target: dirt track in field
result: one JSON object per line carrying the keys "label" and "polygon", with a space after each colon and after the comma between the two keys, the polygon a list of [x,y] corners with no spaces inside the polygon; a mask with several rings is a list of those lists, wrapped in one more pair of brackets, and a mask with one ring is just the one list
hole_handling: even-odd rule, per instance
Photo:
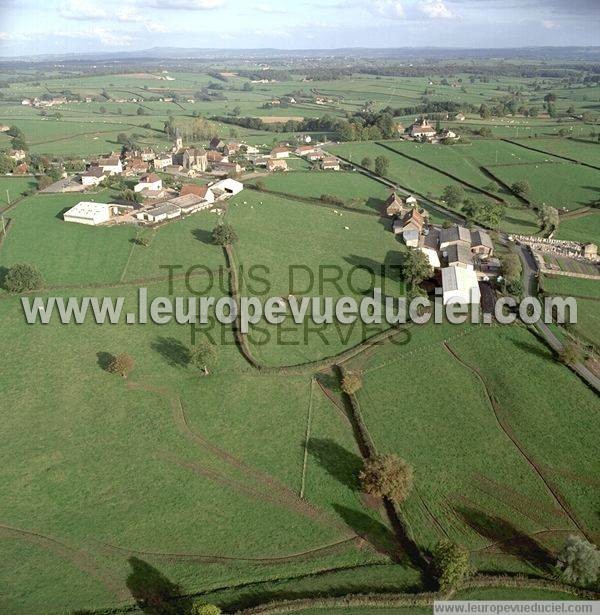
{"label": "dirt track in field", "polygon": [[587,529],[577,518],[575,513],[562,495],[558,490],[545,475],[542,468],[531,456],[517,438],[512,428],[507,419],[505,412],[496,399],[485,378],[478,368],[474,367],[463,361],[455,351],[451,348],[447,342],[443,342],[443,346],[454,359],[465,368],[475,375],[482,385],[499,426],[504,433],[513,444],[530,467],[538,476],[544,484],[547,490],[557,504],[572,523],[586,538],[592,542],[594,541]]}
{"label": "dirt track in field", "polygon": [[203,451],[213,455],[231,469],[238,471],[247,480],[242,481],[220,471],[211,469],[196,462],[189,462],[163,453],[163,458],[201,476],[228,486],[236,492],[244,494],[261,502],[266,501],[328,527],[334,528],[349,537],[356,535],[348,530],[347,525],[339,521],[328,513],[302,499],[291,489],[274,477],[253,467],[216,445],[196,431],[191,428],[180,398],[164,387],[158,387],[129,381],[128,388],[138,389],[158,394],[167,399],[171,407],[173,421],[180,433]]}
{"label": "dirt track in field", "polygon": [[336,553],[343,551],[347,546],[362,543],[362,538],[355,536],[331,544],[288,555],[253,558],[247,557],[235,557],[177,552],[169,553],[131,549],[109,544],[104,545],[107,549],[113,552],[127,553],[129,555],[146,557],[168,562],[189,562],[213,564],[232,562],[242,562],[262,564],[267,565],[299,561]]}
{"label": "dirt track in field", "polygon": [[69,562],[77,568],[99,581],[110,592],[119,600],[127,598],[129,594],[122,581],[111,573],[102,568],[91,555],[83,551],[69,546],[53,537],[3,524],[0,524],[0,532],[8,536],[15,536],[33,545],[40,547]]}

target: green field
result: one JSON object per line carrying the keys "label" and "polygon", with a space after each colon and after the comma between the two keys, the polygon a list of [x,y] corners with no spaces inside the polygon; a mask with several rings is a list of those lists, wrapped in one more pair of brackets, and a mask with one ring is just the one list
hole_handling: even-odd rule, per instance
{"label": "green field", "polygon": [[[461,360],[478,367],[507,414],[506,420],[523,446],[541,463],[551,458],[556,471],[569,469],[585,479],[593,475],[594,463],[588,449],[569,461],[567,452],[576,437],[587,438],[584,423],[557,452],[550,434],[566,421],[559,408],[576,398],[581,413],[598,406],[597,399],[571,375],[559,366],[529,332],[515,327],[476,330],[448,325],[447,329],[438,327],[412,328],[410,343],[401,349],[382,351],[363,365],[365,384],[358,397],[365,422],[378,451],[399,452],[415,466],[418,490],[402,508],[419,544],[432,544],[444,535],[482,551],[506,532],[517,531],[528,534],[552,527],[554,531],[539,537],[550,545],[560,540],[560,532],[574,526],[564,515],[533,468],[499,425],[481,382],[442,345],[443,339]],[[583,518],[593,532],[598,530],[597,521],[580,485],[560,479],[560,488],[575,511],[574,518]],[[532,398],[543,399],[545,411],[539,416],[528,416],[529,403]],[[564,385],[545,394],[543,383],[550,378],[558,378]],[[516,360],[534,379],[520,378],[509,366]],[[521,564],[530,569],[540,565],[523,554]],[[469,449],[469,455],[457,456],[456,451]],[[559,480],[555,472],[551,472],[552,480]],[[533,505],[537,513],[530,514]]]}
{"label": "green field", "polygon": [[338,196],[350,204],[355,200],[358,208],[374,212],[379,212],[384,201],[390,193],[390,188],[358,172],[339,172],[320,172],[290,173],[286,174],[278,173],[268,176],[263,180],[267,189],[288,194],[319,199],[323,194]]}
{"label": "green field", "polygon": [[592,211],[588,214],[571,218],[565,218],[561,219],[558,231],[556,234],[556,238],[584,243],[593,242],[600,245],[600,214]]}
{"label": "green field", "polygon": [[[118,324],[26,324],[20,297],[0,291],[1,400],[0,501],[0,613],[10,615],[158,612],[139,602],[141,587],[177,583],[182,612],[194,595],[219,605],[228,613],[274,600],[430,590],[428,571],[401,547],[403,531],[426,556],[442,536],[468,547],[473,571],[554,578],[556,554],[570,533],[595,540],[600,536],[596,415],[599,398],[524,326],[410,325],[375,347],[363,343],[389,325],[314,324],[312,307],[303,324],[293,324],[289,308],[283,326],[256,323],[240,344],[233,325],[208,324],[193,330],[216,344],[207,376],[188,364],[193,338],[190,324],[127,324],[124,314]],[[597,120],[598,88],[582,86],[583,65],[559,65],[562,76],[529,77],[526,61],[508,73],[494,60],[481,60],[480,75],[469,62],[457,60],[443,79],[441,63],[425,75],[423,65],[362,64],[348,72],[346,58],[322,63],[334,72],[315,76],[313,61],[272,59],[277,80],[252,84],[242,71],[271,75],[255,58],[210,61],[103,63],[89,70],[46,62],[1,71],[0,122],[23,130],[33,164],[90,159],[122,148],[117,136],[123,132],[143,147],[172,148],[164,126],[171,116],[187,145],[207,145],[212,133],[270,149],[276,143],[325,142],[324,149],[359,164],[365,156],[389,158],[387,178],[431,208],[448,185],[461,185],[476,202],[490,199],[489,188],[507,204],[500,231],[538,234],[537,214],[490,176],[490,171],[508,185],[522,178],[532,183],[531,200],[577,211],[598,200],[600,170],[558,159],[560,155],[598,166],[597,144],[588,136]],[[359,301],[376,286],[394,298],[406,294],[399,268],[408,248],[390,232],[390,221],[377,215],[390,190],[385,184],[359,171],[322,172],[292,155],[287,173],[249,173],[242,182],[264,181],[266,192],[247,189],[224,204],[222,217],[208,210],[153,228],[130,225],[92,227],[64,222],[61,214],[80,200],[115,201],[117,190],[19,196],[36,185],[35,177],[0,177],[0,207],[10,224],[0,247],[0,281],[15,262],[35,264],[46,282],[40,297],[123,297],[125,312],[136,312],[138,287],[146,287],[150,297],[229,296],[236,276],[239,294],[261,298],[350,297]],[[384,140],[339,143],[337,126],[291,133],[235,126],[235,116],[280,120],[367,115],[385,109],[406,126],[432,104],[443,111],[425,114],[462,134],[464,142],[451,146]],[[413,466],[416,485],[396,515],[360,491],[358,476],[365,452],[335,365],[362,371],[363,385],[355,399],[377,453],[397,452]],[[549,276],[542,281],[545,294],[578,295],[580,322],[569,332],[553,327],[564,341],[570,333],[600,347],[600,284],[594,281]],[[457,599],[570,599],[570,593],[507,588],[460,590]],[[583,216],[562,219],[557,237],[598,243],[600,215],[588,210]],[[479,105],[493,106],[512,97],[543,115],[479,118]],[[43,110],[21,105],[22,98],[67,92],[94,99]],[[315,608],[297,613],[426,614],[431,608]],[[211,239],[220,219],[232,224],[239,238],[229,255]],[[132,356],[136,365],[127,379],[107,372],[109,358],[124,351]],[[544,114],[544,95],[555,91],[559,118]],[[192,139],[191,127],[216,116],[222,119]],[[345,208],[317,201],[323,193],[343,198]],[[272,99],[293,94],[300,102],[270,106]],[[456,105],[464,107],[466,122],[454,121],[455,109]],[[492,139],[472,134],[484,126],[492,129]],[[10,136],[0,133],[0,150],[10,149]],[[166,278],[169,267],[177,275],[170,289]],[[431,210],[431,219],[440,224],[445,216]],[[576,138],[555,138],[560,129]]]}
{"label": "green field", "polygon": [[524,180],[530,183],[531,191],[526,197],[533,203],[540,205],[545,204],[571,211],[589,206],[597,200],[600,177],[600,171],[579,165],[565,162],[565,163],[549,163],[514,165],[496,165],[487,167],[495,176],[508,185]]}

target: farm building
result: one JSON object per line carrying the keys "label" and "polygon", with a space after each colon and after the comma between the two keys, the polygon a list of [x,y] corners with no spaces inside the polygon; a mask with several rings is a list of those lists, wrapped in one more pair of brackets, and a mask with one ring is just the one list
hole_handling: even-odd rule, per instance
{"label": "farm building", "polygon": [[415,121],[409,128],[409,135],[415,138],[425,138],[427,139],[435,137],[436,133],[435,128],[431,126],[427,120],[423,118],[419,121]]}
{"label": "farm building", "polygon": [[180,196],[185,196],[191,194],[197,196],[210,203],[213,203],[215,199],[214,195],[212,191],[208,185],[188,184],[183,185],[180,191]]}
{"label": "farm building", "polygon": [[314,152],[310,153],[307,155],[307,159],[312,162],[320,161],[321,160],[325,157],[323,152],[319,150],[315,150]]}
{"label": "farm building", "polygon": [[172,159],[172,154],[159,154],[154,158],[153,163],[155,170],[159,170],[167,168],[173,164]]}
{"label": "farm building", "polygon": [[226,178],[211,185],[210,188],[216,199],[235,195],[241,192],[244,186],[241,182],[230,178]]}
{"label": "farm building", "polygon": [[286,160],[282,159],[268,159],[266,162],[266,167],[267,171],[271,172],[280,171],[288,171],[288,166]]}
{"label": "farm building", "polygon": [[458,267],[463,267],[472,270],[473,268],[473,261],[471,252],[468,246],[462,242],[458,242],[450,245],[444,250],[442,254],[446,261],[449,267],[457,266]]}
{"label": "farm building", "polygon": [[153,173],[141,177],[138,183],[134,187],[134,192],[141,192],[146,190],[153,191],[158,191],[162,190],[162,179],[157,175]]}
{"label": "farm building", "polygon": [[598,255],[598,248],[596,244],[592,243],[588,243],[583,246],[583,257],[590,260],[595,260]]}
{"label": "farm building", "polygon": [[486,257],[492,256],[493,252],[493,243],[491,237],[486,232],[479,230],[471,231],[471,253]]}
{"label": "farm building", "polygon": [[102,182],[106,178],[100,167],[91,167],[81,174],[81,184],[86,187],[95,186]]}
{"label": "farm building", "polygon": [[384,209],[387,216],[392,217],[404,215],[403,214],[405,210],[405,206],[403,201],[394,191],[384,203]]}
{"label": "farm building", "polygon": [[270,154],[271,158],[278,158],[276,159],[288,158],[290,153],[289,149],[286,147],[276,147],[271,150]]}
{"label": "farm building", "polygon": [[461,267],[445,267],[441,269],[442,280],[443,302],[444,305],[453,303],[468,304],[479,304],[481,296],[477,276],[474,270]]}
{"label": "farm building", "polygon": [[301,145],[296,148],[295,153],[296,154],[300,156],[307,156],[315,152],[315,146],[311,145]]}
{"label": "farm building", "polygon": [[340,162],[337,158],[333,157],[324,157],[321,162],[321,166],[323,170],[329,170],[340,171]]}
{"label": "farm building", "polygon": [[458,225],[454,225],[449,228],[442,228],[440,232],[440,242],[439,249],[443,250],[450,245],[459,242],[463,242],[470,245],[471,243],[471,236],[470,231],[466,228]]}
{"label": "farm building", "polygon": [[180,216],[182,212],[180,208],[168,202],[164,202],[150,209],[138,212],[136,216],[139,220],[144,220],[155,223],[175,218]]}
{"label": "farm building", "polygon": [[401,234],[406,243],[408,238],[412,239],[415,232],[417,241],[419,236],[423,230],[425,222],[423,216],[416,208],[412,208],[404,214],[402,218],[394,221],[393,226],[394,235]]}
{"label": "farm building", "polygon": [[[204,198],[194,194],[188,194],[184,195],[181,195],[166,202],[168,204],[176,207],[180,209],[182,214],[190,214],[203,209],[210,207],[214,199],[210,201]],[[208,194],[212,196],[212,191],[208,190]]]}
{"label": "farm building", "polygon": [[77,204],[63,214],[64,221],[88,225],[98,225],[107,222],[111,216],[111,205],[105,203],[101,203],[82,201]]}
{"label": "farm building", "polygon": [[237,174],[242,171],[242,167],[238,163],[224,162],[214,163],[211,168],[212,172],[218,174]]}

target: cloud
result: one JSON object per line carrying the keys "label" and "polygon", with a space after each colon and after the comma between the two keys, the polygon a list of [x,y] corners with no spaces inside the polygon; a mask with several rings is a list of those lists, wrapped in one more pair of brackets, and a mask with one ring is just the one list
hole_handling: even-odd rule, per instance
{"label": "cloud", "polygon": [[189,10],[193,11],[200,10],[212,10],[220,7],[225,4],[225,0],[139,0],[139,5],[152,8],[172,10]]}
{"label": "cloud", "polygon": [[557,23],[551,20],[545,19],[540,22],[545,29],[550,30],[556,29],[560,27]]}
{"label": "cloud", "polygon": [[392,19],[404,19],[406,16],[402,3],[398,0],[376,0],[373,4],[373,8],[376,13],[384,17]]}
{"label": "cloud", "polygon": [[457,16],[440,0],[434,0],[421,3],[417,7],[423,14],[432,19],[452,19]]}
{"label": "cloud", "polygon": [[402,20],[447,19],[453,19],[457,15],[447,6],[443,0],[426,0],[411,4],[404,5],[402,1],[398,0],[376,0],[371,6],[371,11],[378,15],[388,19]]}
{"label": "cloud", "polygon": [[87,20],[100,19],[108,17],[108,13],[104,9],[85,0],[68,0],[59,7],[59,13],[63,18],[77,20]]}
{"label": "cloud", "polygon": [[115,47],[129,47],[133,42],[133,37],[125,33],[102,27],[96,26],[75,30],[52,32],[44,33],[50,38],[55,37],[59,38],[76,39],[95,40],[106,46]]}
{"label": "cloud", "polygon": [[274,8],[270,5],[265,4],[262,4],[254,6],[254,9],[259,12],[269,14],[280,14],[286,12],[282,10]]}

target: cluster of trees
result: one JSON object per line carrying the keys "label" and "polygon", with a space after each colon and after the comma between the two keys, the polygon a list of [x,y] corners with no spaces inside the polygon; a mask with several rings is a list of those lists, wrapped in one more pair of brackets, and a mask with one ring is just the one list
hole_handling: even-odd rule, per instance
{"label": "cluster of trees", "polygon": [[521,261],[517,254],[511,252],[500,257],[501,267],[503,278],[503,287],[505,291],[518,296],[522,291],[522,266]]}
{"label": "cluster of trees", "polygon": [[183,131],[186,138],[192,140],[207,140],[219,134],[218,127],[211,121],[201,117],[195,118],[190,122],[181,127],[177,125],[175,118],[171,115],[164,124],[163,129],[165,133],[170,139],[175,139]]}
{"label": "cluster of trees", "polygon": [[501,221],[504,214],[504,205],[495,201],[476,201],[470,197],[466,197],[464,190],[460,185],[455,184],[446,186],[442,194],[442,198],[449,207],[456,209],[462,206],[462,211],[467,217],[488,227],[493,228],[497,228]]}
{"label": "cluster of trees", "polygon": [[11,266],[6,272],[3,277],[2,284],[5,289],[12,293],[20,293],[35,290],[42,288],[44,283],[42,275],[35,265],[24,263],[18,263]]}
{"label": "cluster of trees", "polygon": [[11,137],[11,147],[16,150],[21,150],[28,151],[28,146],[26,142],[25,135],[21,129],[18,126],[12,125],[6,133],[7,135]]}

